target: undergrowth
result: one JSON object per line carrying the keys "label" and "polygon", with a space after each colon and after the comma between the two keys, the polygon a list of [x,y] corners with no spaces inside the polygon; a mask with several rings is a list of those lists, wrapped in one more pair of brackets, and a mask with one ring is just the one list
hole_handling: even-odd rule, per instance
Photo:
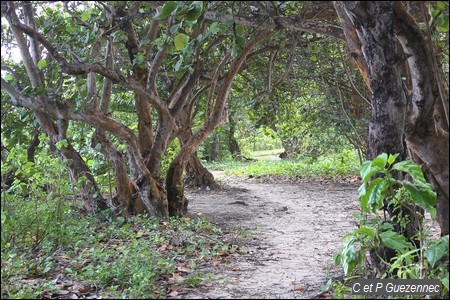
{"label": "undergrowth", "polygon": [[272,176],[283,177],[294,179],[308,178],[317,179],[337,179],[358,174],[360,164],[357,155],[349,151],[343,151],[342,153],[323,156],[316,161],[306,160],[277,159],[269,160],[265,157],[257,157],[253,160],[244,161],[236,160],[231,160],[207,163],[207,167],[210,169],[223,171],[227,174],[242,177],[268,177]]}
{"label": "undergrowth", "polygon": [[185,287],[193,287],[209,282],[211,275],[201,270],[206,266],[218,266],[226,263],[232,257],[245,252],[238,247],[239,237],[238,232],[225,232],[202,217],[190,218],[174,218],[164,221],[137,215],[128,221],[120,217],[114,219],[105,214],[100,218],[96,216],[87,216],[77,220],[61,224],[62,231],[67,231],[67,238],[58,245],[49,240],[44,239],[38,247],[21,247],[21,243],[2,246],[1,298],[19,299],[26,298],[55,298],[67,296],[114,298],[164,298],[168,295],[175,296]]}

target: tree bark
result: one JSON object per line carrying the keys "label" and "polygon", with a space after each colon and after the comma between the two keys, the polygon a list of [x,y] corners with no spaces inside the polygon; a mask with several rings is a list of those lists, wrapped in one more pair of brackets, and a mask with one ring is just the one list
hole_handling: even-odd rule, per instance
{"label": "tree bark", "polygon": [[[214,176],[201,164],[196,152],[191,155],[186,168],[187,174],[186,184],[192,186],[203,188],[209,187],[210,188],[215,188],[219,185],[215,182]],[[191,115],[189,111],[185,111],[185,113],[180,116],[181,123],[186,124],[179,128],[178,134],[178,138],[181,146],[184,146],[189,140],[192,136],[191,121]]]}
{"label": "tree bark", "polygon": [[436,62],[433,58],[434,54],[431,42],[427,39],[403,4],[395,2],[394,9],[397,20],[395,29],[397,37],[405,53],[409,55],[407,62],[409,69],[411,85],[411,103],[408,108],[408,113],[406,121],[406,142],[408,149],[412,152],[416,162],[424,163],[429,172],[427,178],[433,185],[437,193],[437,220],[441,228],[441,235],[449,234],[449,140],[448,133],[449,129],[445,110],[448,105],[448,93],[444,90],[439,90],[440,79],[439,72]]}
{"label": "tree bark", "polygon": [[402,159],[406,158],[406,153],[403,140],[404,136],[406,105],[407,100],[403,88],[400,74],[402,59],[396,52],[396,38],[394,30],[395,20],[391,2],[379,2],[347,1],[344,5],[348,16],[354,25],[353,31],[344,33],[352,38],[356,33],[361,45],[361,51],[367,66],[369,77],[369,85],[372,92],[372,115],[369,127],[369,157],[373,159],[381,153],[399,153]]}
{"label": "tree bark", "polygon": [[187,177],[186,181],[187,185],[193,186],[201,188],[207,188],[214,189],[218,187],[218,185],[215,180],[213,174],[206,168],[202,164],[195,151],[191,156],[187,165],[186,169],[187,173]]}
{"label": "tree bark", "polygon": [[215,132],[213,137],[213,141],[211,145],[211,160],[214,161],[218,161],[219,159],[219,148],[220,146],[219,133]]}
{"label": "tree bark", "polygon": [[37,147],[40,143],[39,137],[40,133],[39,131],[34,134],[33,138],[30,142],[29,146],[27,148],[27,160],[31,162],[35,162],[35,152]]}
{"label": "tree bark", "polygon": [[[443,235],[448,234],[449,230],[448,212],[449,208],[449,161],[448,126],[446,119],[448,103],[448,93],[439,89],[439,76],[435,76],[438,71],[431,43],[426,38],[405,6],[400,2],[372,2],[350,1],[346,2],[333,2],[341,21],[352,56],[361,61],[361,54],[367,66],[358,65],[372,93],[372,117],[369,129],[369,157],[373,158],[382,152],[391,153],[401,153],[401,160],[407,157],[406,149],[412,152],[411,158],[417,162],[425,165],[427,178],[433,185],[437,193],[437,219]],[[402,66],[406,61],[408,81],[404,84],[401,79]],[[401,53],[394,47],[398,41],[401,46]]]}
{"label": "tree bark", "polygon": [[228,149],[230,152],[233,158],[235,158],[241,155],[241,151],[238,143],[234,135],[235,133],[235,127],[236,125],[232,117],[230,115],[229,120],[229,131],[227,132],[228,140]]}
{"label": "tree bark", "polygon": [[[407,99],[402,80],[401,69],[404,59],[397,52],[397,38],[395,34],[395,17],[393,7],[393,2],[376,1],[372,2],[354,1],[345,2],[334,2],[340,19],[345,22],[344,33],[349,43],[349,48],[357,51],[355,57],[360,58],[361,53],[366,65],[367,70],[363,70],[363,74],[367,74],[369,88],[372,92],[372,115],[369,125],[368,146],[369,158],[373,159],[381,153],[391,154],[400,153],[399,160],[404,160],[408,154],[404,143],[405,133],[405,123]],[[406,225],[404,234],[408,239],[413,240],[415,235],[418,221],[408,208],[400,211],[394,211],[389,205],[386,209],[391,217],[400,213],[409,216],[410,223]],[[388,249],[378,249],[379,254],[384,256],[386,262],[396,254]],[[384,264],[379,261],[377,255],[372,255],[375,265],[380,269],[384,269]],[[400,232],[401,226],[395,222],[396,231]],[[399,172],[395,174],[397,179],[401,179],[403,175]]]}

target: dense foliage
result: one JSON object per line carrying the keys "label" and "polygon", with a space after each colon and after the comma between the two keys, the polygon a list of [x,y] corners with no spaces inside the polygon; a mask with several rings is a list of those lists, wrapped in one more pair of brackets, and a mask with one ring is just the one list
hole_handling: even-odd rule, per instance
{"label": "dense foliage", "polygon": [[[354,273],[354,278],[360,276],[364,278],[378,276],[385,278],[416,279],[435,278],[440,280],[442,285],[441,296],[448,295],[449,287],[448,257],[449,253],[449,235],[444,235],[438,239],[430,236],[430,232],[426,228],[426,214],[436,220],[436,194],[429,183],[425,180],[420,166],[409,160],[394,163],[398,155],[388,155],[384,153],[373,160],[364,162],[360,172],[363,182],[358,191],[362,215],[358,215],[359,228],[343,237],[344,244],[335,256],[335,262],[342,265],[346,277]],[[403,233],[408,230],[408,225],[413,224],[415,230],[414,235],[408,241]],[[409,175],[410,180],[398,180],[394,178],[394,172],[402,172]],[[380,213],[385,206],[391,207],[392,215]],[[391,251],[396,252],[391,259],[387,260],[384,251]],[[377,270],[377,260],[382,260],[384,267]],[[411,204],[417,205],[420,209],[410,210]],[[378,175],[375,179],[371,180],[373,175]],[[379,273],[373,275],[374,270]]]}
{"label": "dense foliage", "polygon": [[[1,165],[2,297],[36,297],[54,295],[53,291],[20,289],[9,284],[18,278],[55,275],[51,255],[52,251],[62,251],[58,256],[82,260],[85,256],[100,263],[94,266],[66,266],[64,273],[110,287],[105,296],[160,297],[158,282],[175,271],[172,258],[158,256],[155,249],[168,243],[160,239],[160,232],[175,230],[197,232],[199,223],[215,231],[209,224],[183,219],[166,221],[171,216],[184,217],[189,206],[184,191],[184,180],[198,186],[214,186],[214,176],[202,165],[227,171],[234,175],[263,178],[272,176],[294,179],[355,179],[357,169],[367,158],[373,161],[362,165],[361,205],[365,214],[374,213],[374,219],[348,236],[346,247],[337,257],[347,274],[362,265],[364,253],[386,248],[394,251],[396,260],[384,262],[390,269],[384,275],[413,278],[424,276],[423,266],[430,266],[428,275],[449,281],[444,264],[437,264],[448,243],[448,67],[448,1],[416,2],[239,1],[235,2],[173,1],[136,2],[132,1],[53,2],[3,1],[1,5],[2,20]],[[421,228],[409,233],[408,224],[423,223],[423,215],[404,215],[404,211],[416,206],[436,217],[444,237],[434,242],[422,242],[426,232]],[[142,266],[140,256],[135,253],[128,258],[122,250],[125,244],[134,250],[145,248],[144,254],[152,258]],[[185,246],[217,251],[209,244],[196,243],[194,235]],[[254,151],[269,151],[272,159],[255,161]],[[111,252],[103,253],[106,239],[115,239]],[[148,226],[152,230],[147,239],[134,239],[134,233],[147,233]],[[107,265],[113,255],[118,256],[119,266],[115,269]],[[391,219],[382,221],[375,213],[389,211]],[[131,272],[136,276],[122,283],[114,281]],[[409,162],[408,158],[420,164],[436,195],[417,166]],[[139,281],[148,282],[147,291],[136,288]],[[409,268],[408,264],[420,260],[422,269]],[[397,165],[394,156],[377,156],[381,153],[399,153]],[[414,181],[403,180],[403,173],[409,174]],[[149,220],[132,217],[145,213]],[[80,245],[93,247],[83,253]],[[416,238],[420,240],[419,246],[410,242]],[[156,270],[146,274],[141,268]],[[385,177],[371,178],[380,172]]]}

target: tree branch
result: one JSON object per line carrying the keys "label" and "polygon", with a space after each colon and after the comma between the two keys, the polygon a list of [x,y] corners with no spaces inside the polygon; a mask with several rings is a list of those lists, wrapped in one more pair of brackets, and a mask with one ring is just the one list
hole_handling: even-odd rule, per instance
{"label": "tree branch", "polygon": [[335,25],[312,21],[304,21],[300,20],[296,17],[286,16],[275,16],[271,18],[265,16],[253,14],[248,16],[238,15],[229,15],[222,16],[215,12],[211,11],[206,11],[204,14],[205,19],[224,23],[230,20],[234,20],[237,24],[271,31],[279,29],[287,29],[293,32],[310,32],[322,34],[336,38],[341,40],[345,40],[342,28]]}

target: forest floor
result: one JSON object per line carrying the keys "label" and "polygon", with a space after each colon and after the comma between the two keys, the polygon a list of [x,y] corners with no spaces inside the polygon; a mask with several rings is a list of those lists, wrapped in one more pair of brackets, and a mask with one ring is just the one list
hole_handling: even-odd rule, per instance
{"label": "forest floor", "polygon": [[340,237],[355,229],[357,224],[351,213],[358,212],[357,189],[360,183],[353,183],[322,181],[298,181],[294,182],[273,179],[265,180],[254,178],[247,179],[228,177],[222,172],[214,172],[215,177],[221,184],[221,188],[214,190],[190,190],[187,195],[189,202],[189,212],[193,215],[203,215],[212,222],[224,228],[249,230],[253,232],[251,238],[239,246],[245,250],[232,264],[212,267],[210,271],[214,274],[210,282],[197,288],[185,290],[176,297],[186,299],[201,298],[205,299],[230,298],[241,299],[258,298],[285,299],[318,297],[321,293],[321,288],[327,283],[328,279],[342,276],[342,269],[333,263],[333,255],[342,244]]}

